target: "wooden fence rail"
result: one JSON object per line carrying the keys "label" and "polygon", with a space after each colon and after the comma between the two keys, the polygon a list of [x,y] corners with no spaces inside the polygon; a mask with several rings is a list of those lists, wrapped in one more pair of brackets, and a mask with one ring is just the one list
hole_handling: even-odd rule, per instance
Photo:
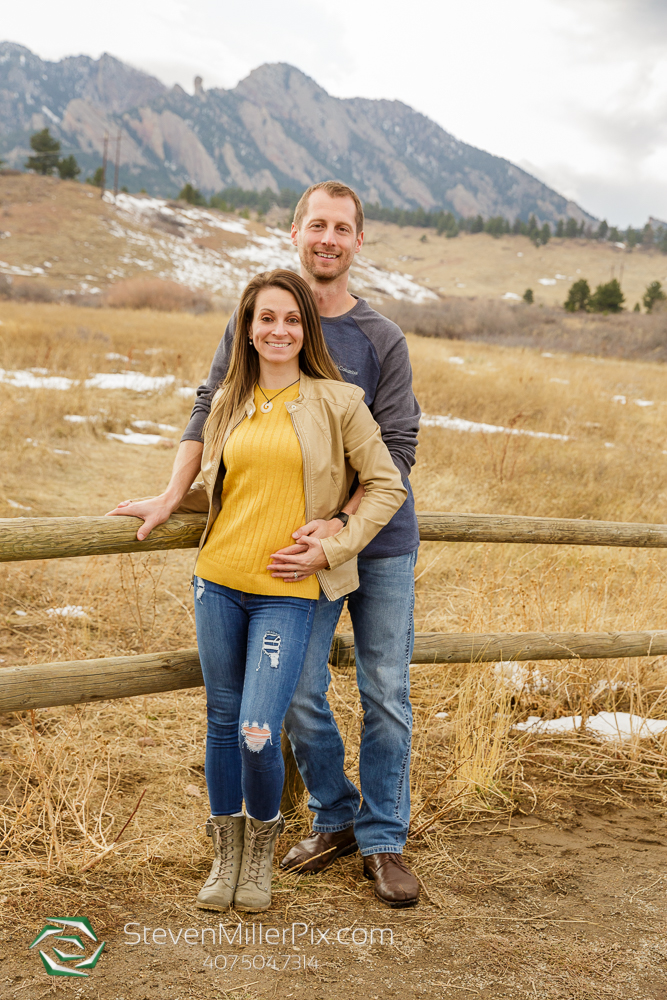
{"label": "wooden fence rail", "polygon": [[[0,518],[0,562],[73,557],[197,547],[205,521],[204,515],[197,514],[172,515],[166,523],[155,528],[144,542],[136,541],[137,519],[120,517]],[[421,539],[425,541],[592,545],[655,548],[667,547],[667,525],[501,515],[426,512],[417,514]]]}
{"label": "wooden fence rail", "polygon": [[[180,651],[2,668],[0,672],[0,712],[17,711],[90,702],[158,693],[204,685],[197,648]],[[667,631],[624,633],[573,633],[469,634],[417,633],[412,662],[445,664],[537,660],[608,658],[667,655]],[[355,664],[353,635],[339,635],[334,638],[330,659],[333,665],[345,670]]]}

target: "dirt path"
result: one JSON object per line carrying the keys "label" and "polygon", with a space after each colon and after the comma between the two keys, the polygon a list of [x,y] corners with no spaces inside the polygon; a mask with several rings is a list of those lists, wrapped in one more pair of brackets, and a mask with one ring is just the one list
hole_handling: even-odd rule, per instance
{"label": "dirt path", "polygon": [[450,877],[434,876],[420,867],[419,853],[411,856],[427,890],[418,909],[392,912],[375,901],[370,884],[361,878],[359,856],[345,859],[325,884],[310,880],[306,894],[277,883],[272,911],[261,916],[241,918],[198,911],[185,897],[159,909],[143,900],[123,899],[123,886],[100,885],[96,903],[89,903],[85,913],[106,949],[88,979],[47,976],[36,952],[27,947],[48,919],[79,913],[76,902],[63,886],[62,913],[22,911],[19,900],[4,898],[0,974],[0,996],[28,1000],[57,995],[106,1000],[186,1000],[190,998],[345,1000],[354,996],[382,1000],[386,997],[503,998],[667,1000],[667,841],[662,810],[637,803],[635,808],[608,806],[573,809],[567,821],[549,822],[532,816],[515,818],[510,827],[480,822],[459,835],[451,831],[446,841]]}

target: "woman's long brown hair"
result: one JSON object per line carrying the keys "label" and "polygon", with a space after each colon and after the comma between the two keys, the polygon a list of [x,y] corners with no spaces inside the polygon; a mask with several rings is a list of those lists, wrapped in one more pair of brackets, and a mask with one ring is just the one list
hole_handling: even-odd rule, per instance
{"label": "woman's long brown hair", "polygon": [[267,288],[280,288],[290,293],[296,301],[300,314],[303,331],[303,343],[299,356],[299,369],[312,378],[343,380],[328,350],[323,334],[315,300],[307,282],[296,273],[283,268],[258,274],[248,284],[242,294],[237,313],[236,326],[230,361],[226,376],[214,396],[210,413],[204,428],[206,435],[212,435],[212,446],[214,451],[221,447],[225,432],[234,414],[252,395],[260,375],[259,357],[254,345],[249,341],[258,293]]}

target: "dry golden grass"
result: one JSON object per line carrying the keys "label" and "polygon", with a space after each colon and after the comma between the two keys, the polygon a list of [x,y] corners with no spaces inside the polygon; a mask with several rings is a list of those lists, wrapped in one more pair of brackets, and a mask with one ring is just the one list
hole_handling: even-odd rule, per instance
{"label": "dry golden grass", "polygon": [[104,304],[112,308],[135,309],[147,309],[165,312],[174,312],[183,311],[196,313],[209,312],[212,307],[211,298],[207,293],[189,288],[173,281],[142,277],[136,277],[115,283],[104,294]]}
{"label": "dry golden grass", "polygon": [[[6,885],[17,913],[37,897],[91,900],[117,886],[144,899],[190,901],[209,864],[201,825],[207,814],[202,762],[205,719],[203,692],[190,691],[5,718],[0,747],[4,804],[2,840]],[[667,475],[664,410],[667,400],[663,370],[655,364],[543,356],[533,351],[409,337],[417,392],[425,412],[571,436],[570,442],[424,428],[413,481],[419,509],[497,512],[665,522]],[[407,854],[427,886],[445,877],[480,886],[533,883],[546,877],[552,861],[523,868],[453,852],[450,838],[477,817],[540,812],[555,817],[566,815],[568,794],[634,796],[665,801],[665,739],[616,745],[597,742],[582,734],[553,740],[512,732],[512,723],[533,713],[551,717],[614,708],[666,718],[665,663],[658,659],[539,664],[549,689],[513,691],[493,667],[419,666],[411,672],[416,727],[412,779],[414,821]],[[3,516],[21,515],[9,499],[43,515],[101,513],[121,498],[159,490],[169,474],[172,450],[126,445],[105,436],[143,420],[183,427],[192,403],[174,390],[203,379],[225,317],[1,303],[0,367],[5,370],[37,368],[78,380],[115,366],[154,375],[175,374],[177,382],[160,392],[23,389],[0,384],[4,445]],[[429,543],[421,551],[417,574],[417,630],[496,631],[660,628],[667,605],[666,555],[658,551]],[[184,647],[195,642],[188,587],[192,552],[4,565],[1,569],[0,616],[5,624],[0,652],[5,665]],[[330,697],[347,743],[350,774],[356,773],[361,712],[352,677],[335,674]],[[315,888],[284,875],[276,879],[278,905],[318,894],[359,898],[359,884],[335,872]],[[291,842],[308,827],[303,803],[291,819],[283,843]],[[86,618],[48,616],[48,608],[81,605]],[[63,421],[71,412],[97,418],[83,425]],[[120,841],[116,840],[145,792]],[[131,360],[107,360],[113,352]]]}
{"label": "dry golden grass", "polygon": [[[487,234],[462,234],[452,240],[431,231],[368,220],[365,230],[365,254],[383,267],[409,274],[441,295],[466,297],[473,296],[496,299],[509,292],[522,296],[527,287],[533,288],[536,303],[548,306],[562,305],[572,282],[585,277],[592,288],[615,277],[620,280],[626,299],[626,308],[632,309],[642,296],[648,283],[656,279],[667,284],[667,256],[656,250],[636,249],[630,252],[619,250],[611,244],[584,240],[553,239],[545,246],[535,247],[527,237],[517,236],[495,238]],[[555,280],[555,285],[540,285],[540,278]]]}

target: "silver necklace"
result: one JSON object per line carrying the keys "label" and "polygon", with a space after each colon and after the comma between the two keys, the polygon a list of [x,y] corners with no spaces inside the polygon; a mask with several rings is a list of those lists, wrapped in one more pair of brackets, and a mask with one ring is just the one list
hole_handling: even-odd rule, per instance
{"label": "silver necklace", "polygon": [[267,397],[258,382],[258,388],[264,397],[265,401],[260,407],[260,410],[264,413],[270,412],[273,408],[273,400],[283,392],[299,382],[300,378],[282,389],[271,398]]}

